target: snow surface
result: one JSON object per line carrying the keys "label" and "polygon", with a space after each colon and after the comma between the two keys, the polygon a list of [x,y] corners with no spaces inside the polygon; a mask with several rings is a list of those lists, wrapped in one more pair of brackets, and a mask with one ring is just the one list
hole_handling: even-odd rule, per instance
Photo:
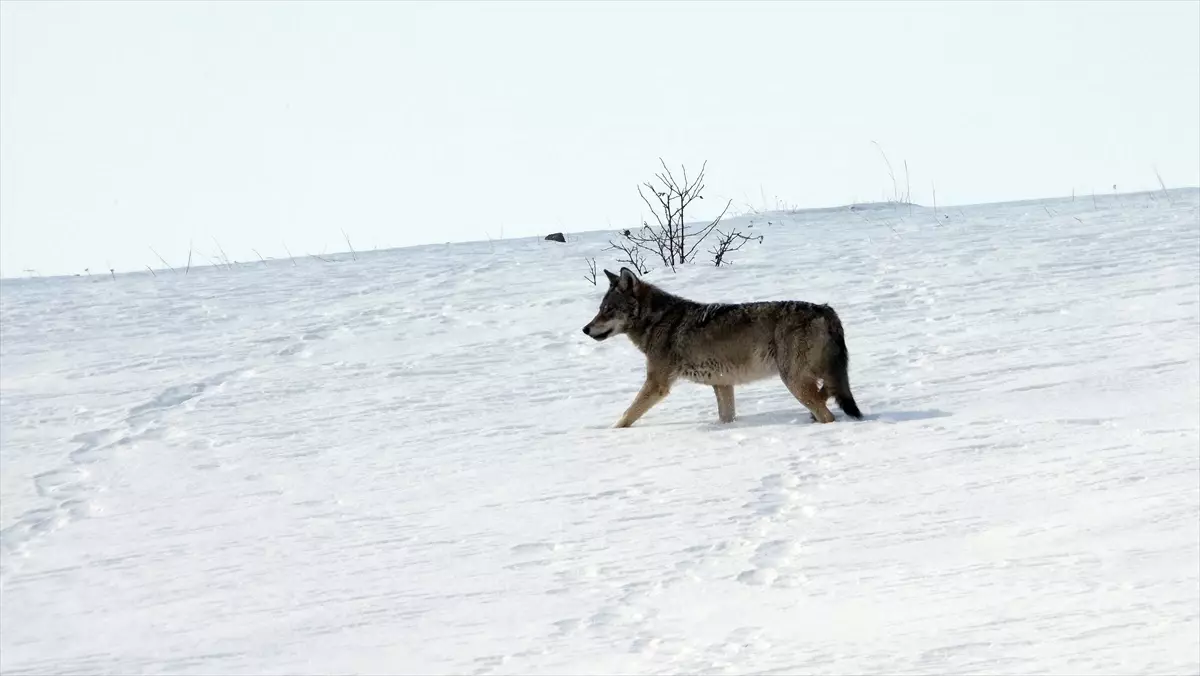
{"label": "snow surface", "polygon": [[847,328],[854,392],[868,419],[820,425],[774,380],[738,389],[738,421],[720,425],[711,388],[683,384],[630,430],[609,429],[641,384],[643,360],[625,337],[596,344],[581,333],[603,293],[583,279],[588,255],[616,270],[600,232],[559,244],[532,239],[438,246],[314,259],[116,277],[6,280],[0,286],[0,487],[1,491],[0,668],[7,673],[712,673],[1200,673],[1200,191],[1190,190],[932,210],[883,207],[741,216],[767,239],[733,255],[734,265],[653,272],[649,278],[699,301],[797,298],[833,305]]}

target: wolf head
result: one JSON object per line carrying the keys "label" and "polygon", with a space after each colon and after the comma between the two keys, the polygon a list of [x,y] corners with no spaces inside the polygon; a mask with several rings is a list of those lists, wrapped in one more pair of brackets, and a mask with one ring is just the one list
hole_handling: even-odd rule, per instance
{"label": "wolf head", "polygon": [[601,302],[598,314],[583,329],[584,333],[595,340],[600,341],[617,334],[624,333],[628,328],[631,321],[636,317],[639,306],[639,291],[642,283],[630,269],[622,267],[619,275],[607,270],[603,270],[611,285]]}

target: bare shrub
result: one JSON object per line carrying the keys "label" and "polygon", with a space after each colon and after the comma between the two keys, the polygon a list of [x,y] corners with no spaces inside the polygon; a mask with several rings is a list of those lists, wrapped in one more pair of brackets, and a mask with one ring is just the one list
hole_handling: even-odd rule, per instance
{"label": "bare shrub", "polygon": [[644,221],[639,230],[624,230],[617,241],[610,240],[610,248],[623,252],[626,256],[621,262],[628,262],[644,274],[644,260],[647,255],[660,261],[663,265],[671,268],[691,262],[700,246],[715,229],[730,207],[732,200],[728,201],[718,216],[707,224],[687,226],[686,215],[695,201],[704,199],[705,180],[707,163],[702,164],[701,170],[693,179],[689,179],[686,167],[681,168],[681,180],[676,178],[660,157],[663,172],[654,174],[657,183],[648,181],[637,187],[638,194],[654,216],[654,225]]}
{"label": "bare shrub", "polygon": [[[619,251],[623,256],[617,259],[617,263],[624,263],[629,265],[640,275],[644,275],[649,272],[649,268],[646,264],[645,255],[639,246],[631,240],[614,242],[610,241],[610,248]],[[624,234],[626,238],[630,238],[630,231],[625,229]]]}
{"label": "bare shrub", "polygon": [[751,241],[763,242],[763,235],[756,236],[748,236],[736,231],[732,231],[727,234],[717,230],[718,239],[716,245],[708,251],[713,255],[714,265],[719,267],[724,263],[729,263],[724,259],[728,253],[736,251],[740,249],[746,244]]}

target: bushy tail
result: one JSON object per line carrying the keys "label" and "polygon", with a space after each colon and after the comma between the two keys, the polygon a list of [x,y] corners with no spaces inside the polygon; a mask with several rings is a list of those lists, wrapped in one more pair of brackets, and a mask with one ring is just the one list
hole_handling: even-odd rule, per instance
{"label": "bushy tail", "polygon": [[822,305],[822,311],[828,327],[830,339],[826,349],[826,362],[825,385],[827,392],[832,395],[844,413],[859,420],[863,417],[852,395],[848,376],[849,356],[845,340],[843,327],[835,311],[826,305]]}

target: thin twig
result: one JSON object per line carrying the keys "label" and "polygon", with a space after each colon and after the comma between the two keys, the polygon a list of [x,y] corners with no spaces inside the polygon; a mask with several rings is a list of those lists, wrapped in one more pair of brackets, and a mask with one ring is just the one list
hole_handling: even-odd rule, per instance
{"label": "thin twig", "polygon": [[1169,203],[1173,204],[1173,201],[1157,168],[1155,166],[1154,171],[1155,175],[1159,183],[1164,196],[1166,197]]}
{"label": "thin twig", "polygon": [[893,188],[893,202],[898,198],[898,189],[893,169],[887,156],[878,142],[872,140],[871,143],[875,145],[879,151],[886,165]]}
{"label": "thin twig", "polygon": [[152,247],[149,247],[151,251],[155,254],[164,265],[173,272],[175,272],[174,268]]}
{"label": "thin twig", "polygon": [[717,245],[708,251],[714,255],[713,261],[714,265],[718,267],[726,262],[725,257],[728,253],[736,251],[743,247],[746,243],[756,240],[760,243],[764,240],[762,235],[757,237],[749,236],[733,231],[727,234],[717,230],[718,238]]}
{"label": "thin twig", "polygon": [[936,188],[931,180],[932,199],[933,205],[933,213],[935,218],[935,222],[940,224],[940,220],[937,213]]}
{"label": "thin twig", "polygon": [[213,240],[217,247],[221,255],[221,259],[229,269],[234,268],[223,248],[213,236]]}
{"label": "thin twig", "polygon": [[725,206],[720,215],[707,226],[703,229],[690,250],[688,252],[688,258],[690,259],[692,254],[708,235],[717,225],[724,216],[731,204],[732,200],[730,200]]}
{"label": "thin twig", "polygon": [[641,275],[646,275],[649,271],[645,264],[645,258],[638,247],[626,242],[619,243],[610,241],[610,248],[622,252],[625,258],[618,258],[618,263],[627,263],[632,266],[637,273]]}
{"label": "thin twig", "polygon": [[905,158],[904,162],[906,186],[906,192],[904,198],[904,202],[908,205],[909,215],[911,218],[912,212],[911,188],[910,183],[909,169]]}
{"label": "thin twig", "polygon": [[[863,211],[855,210],[852,207],[851,211],[856,214],[867,223],[871,225],[876,224]],[[898,236],[899,232],[885,219],[880,221],[896,235]]]}
{"label": "thin twig", "polygon": [[696,175],[690,177],[686,166],[681,167],[681,181],[676,177],[660,156],[661,171],[654,174],[657,183],[647,181],[637,186],[638,195],[655,219],[655,225],[643,220],[641,229],[622,231],[623,242],[610,241],[610,248],[626,253],[623,261],[642,266],[644,255],[653,256],[672,269],[691,261],[698,249],[728,212],[733,200],[728,200],[719,216],[705,225],[689,228],[686,217],[694,201],[704,199],[707,164],[706,160]]}

